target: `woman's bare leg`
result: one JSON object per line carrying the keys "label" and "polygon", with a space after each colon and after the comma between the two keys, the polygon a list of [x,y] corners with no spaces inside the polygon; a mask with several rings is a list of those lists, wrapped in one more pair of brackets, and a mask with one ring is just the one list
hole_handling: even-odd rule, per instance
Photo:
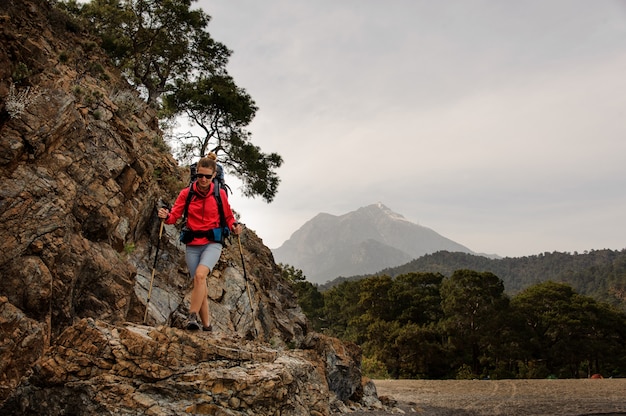
{"label": "woman's bare leg", "polygon": [[191,297],[190,313],[197,313],[201,320],[204,326],[208,326],[209,320],[208,297],[207,299],[208,292],[206,284],[206,279],[210,272],[210,269],[204,265],[198,265],[194,277],[194,282]]}

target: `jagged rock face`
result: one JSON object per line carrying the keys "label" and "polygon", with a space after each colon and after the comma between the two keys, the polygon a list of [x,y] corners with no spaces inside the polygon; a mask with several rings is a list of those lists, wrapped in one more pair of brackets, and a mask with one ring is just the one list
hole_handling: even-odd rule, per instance
{"label": "jagged rock face", "polygon": [[0,295],[0,351],[2,355],[0,362],[0,400],[6,398],[17,385],[20,379],[35,361],[43,354],[46,325],[33,319],[28,318],[17,308],[8,302],[6,297]]}
{"label": "jagged rock face", "polygon": [[[3,185],[0,195],[0,220],[4,224],[0,234],[0,270],[5,277],[0,283],[0,289],[12,303],[34,319],[50,319],[54,335],[58,334],[78,316],[97,316],[123,322],[131,306],[130,298],[119,295],[130,292],[134,285],[135,269],[124,254],[124,248],[141,241],[154,216],[154,208],[161,192],[154,171],[172,180],[179,176],[177,165],[170,155],[158,151],[151,143],[160,134],[152,129],[156,115],[146,108],[142,112],[122,114],[111,98],[116,91],[130,90],[118,75],[106,69],[106,58],[91,46],[88,61],[79,58],[92,39],[67,32],[60,33],[45,17],[58,15],[47,2],[4,2],[0,66],[3,72],[0,93],[4,106],[0,111],[0,173]],[[41,95],[30,97],[22,113],[11,115],[6,111],[11,99],[8,93],[12,89],[36,91]],[[64,53],[67,57],[65,63],[58,60]],[[17,73],[32,74],[22,79]],[[91,68],[97,67],[102,69],[95,74]]]}
{"label": "jagged rock face", "polygon": [[[0,1],[0,222],[0,351],[1,357],[0,414],[178,414],[189,412],[204,414],[328,414],[335,398],[345,401],[362,397],[359,349],[310,332],[289,284],[283,281],[270,251],[250,229],[226,248],[208,283],[213,333],[190,334],[178,329],[187,313],[190,281],[176,227],[165,226],[162,233],[155,209],[160,199],[171,201],[188,180],[169,153],[154,145],[161,139],[155,112],[141,103],[90,38],[65,21],[51,3],[42,0]],[[22,92],[37,91],[19,113],[10,104],[16,90]]]}
{"label": "jagged rock face", "polygon": [[324,415],[330,412],[329,401],[323,399],[329,396],[323,362],[308,350],[286,350],[280,351],[224,335],[194,333],[167,327],[156,328],[136,325],[112,326],[100,321],[85,318],[62,333],[57,343],[36,365],[28,382],[19,387],[19,394],[6,401],[2,410],[11,414],[25,414],[43,411],[48,414],[62,414],[69,409],[80,409],[80,414],[140,414],[167,415],[184,413],[234,415],[243,414],[266,415]]}

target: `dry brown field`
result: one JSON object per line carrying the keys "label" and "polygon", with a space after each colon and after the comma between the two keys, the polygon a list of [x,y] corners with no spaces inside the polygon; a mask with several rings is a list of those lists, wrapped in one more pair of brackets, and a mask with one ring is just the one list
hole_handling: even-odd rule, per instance
{"label": "dry brown field", "polygon": [[626,379],[572,379],[550,380],[374,380],[379,397],[390,396],[398,402],[396,412],[367,412],[362,415],[381,415],[398,414],[400,409],[407,414],[435,416],[505,415],[509,416],[550,415],[626,415]]}

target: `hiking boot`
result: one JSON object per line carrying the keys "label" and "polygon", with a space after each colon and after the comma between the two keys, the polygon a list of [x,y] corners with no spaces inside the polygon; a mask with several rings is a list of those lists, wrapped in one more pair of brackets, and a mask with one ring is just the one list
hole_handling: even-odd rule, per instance
{"label": "hiking boot", "polygon": [[208,326],[204,326],[203,325],[202,330],[208,332],[212,331],[212,325],[210,324]]}
{"label": "hiking boot", "polygon": [[200,329],[200,326],[198,322],[198,318],[197,313],[190,313],[186,325],[186,329],[195,331]]}

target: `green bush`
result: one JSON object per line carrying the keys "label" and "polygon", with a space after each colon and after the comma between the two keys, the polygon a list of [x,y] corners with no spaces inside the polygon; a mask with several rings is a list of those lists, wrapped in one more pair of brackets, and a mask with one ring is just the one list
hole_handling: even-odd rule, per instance
{"label": "green bush", "polygon": [[390,378],[389,374],[387,371],[385,364],[381,362],[374,358],[364,357],[362,359],[362,371],[363,375],[372,379],[386,379]]}

